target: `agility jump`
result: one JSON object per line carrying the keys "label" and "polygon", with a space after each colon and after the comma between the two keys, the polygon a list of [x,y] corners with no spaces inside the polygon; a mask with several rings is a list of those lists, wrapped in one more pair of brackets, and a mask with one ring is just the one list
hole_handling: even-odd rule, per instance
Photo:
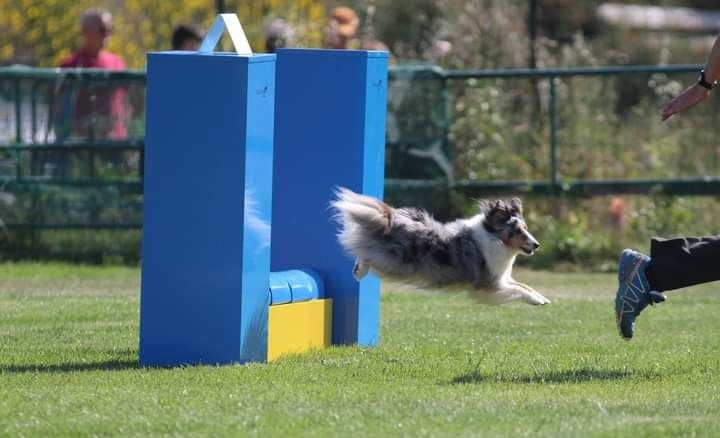
{"label": "agility jump", "polygon": [[[327,210],[335,187],[342,186],[370,196],[382,197],[388,55],[384,52],[282,49],[275,55],[251,54],[237,17],[225,13],[216,20],[199,52],[162,52],[147,55],[147,111],[140,331],[140,364],[154,366],[239,363],[271,360],[285,354],[333,344],[376,345],[378,341],[380,282],[374,275],[357,282],[352,275],[353,263],[337,242],[338,227]],[[227,28],[238,53],[213,53],[214,47]]]}

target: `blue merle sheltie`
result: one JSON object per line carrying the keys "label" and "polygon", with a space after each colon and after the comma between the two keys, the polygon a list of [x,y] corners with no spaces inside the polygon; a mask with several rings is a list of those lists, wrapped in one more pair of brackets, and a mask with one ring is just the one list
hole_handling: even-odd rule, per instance
{"label": "blue merle sheltie", "polygon": [[480,203],[480,212],[473,217],[446,223],[437,222],[427,211],[414,208],[395,208],[377,199],[356,193],[340,187],[332,204],[341,227],[338,237],[342,246],[355,260],[353,274],[358,281],[371,270],[379,275],[422,287],[439,288],[445,290],[466,290],[483,303],[498,304],[519,300],[536,305],[546,304],[550,301],[532,288],[513,279],[510,274],[517,254],[532,255],[541,245],[528,231],[522,215],[522,206],[519,199],[486,201]]}

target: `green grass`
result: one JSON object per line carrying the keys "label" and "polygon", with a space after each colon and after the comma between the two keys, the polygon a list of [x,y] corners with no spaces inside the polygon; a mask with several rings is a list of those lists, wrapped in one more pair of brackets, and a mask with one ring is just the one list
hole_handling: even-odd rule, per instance
{"label": "green grass", "polygon": [[537,287],[555,302],[542,308],[516,304],[496,307],[476,305],[463,295],[436,294],[387,285],[382,298],[381,344],[375,349],[344,347],[288,358],[275,363],[241,366],[146,369],[137,367],[139,270],[127,268],[19,264],[0,266],[0,436],[98,435],[329,436],[720,436],[720,325],[720,297],[717,283],[670,295],[669,303],[647,310],[640,319],[638,337],[630,343],[621,340],[615,330],[612,306],[614,275],[520,271],[517,277]]}

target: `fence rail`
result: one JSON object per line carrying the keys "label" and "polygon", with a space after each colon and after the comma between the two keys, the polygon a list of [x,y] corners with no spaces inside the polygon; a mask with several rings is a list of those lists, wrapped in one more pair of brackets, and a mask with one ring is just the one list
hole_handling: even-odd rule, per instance
{"label": "fence rail", "polygon": [[587,197],[610,194],[636,194],[659,193],[671,195],[711,195],[720,193],[720,177],[701,176],[693,178],[631,179],[601,180],[563,179],[559,173],[557,164],[559,151],[557,116],[557,96],[556,79],[574,77],[596,77],[641,74],[666,74],[697,73],[701,67],[697,65],[669,65],[665,66],[641,65],[639,66],[617,66],[555,69],[505,69],[446,71],[436,67],[401,69],[392,72],[390,78],[439,79],[445,82],[456,80],[483,79],[548,79],[548,113],[550,156],[550,173],[545,181],[497,180],[461,180],[455,181],[390,179],[385,182],[388,187],[402,187],[406,190],[414,190],[423,191],[450,188],[469,196],[482,196],[507,193],[522,193],[554,196],[558,195]]}
{"label": "fence rail", "polygon": [[[577,77],[596,78],[626,75],[655,74],[684,74],[698,72],[698,65],[640,66],[621,66],[538,70],[512,69],[447,71],[434,66],[393,67],[390,72],[390,87],[397,87],[396,95],[417,95],[408,109],[399,109],[390,92],[389,121],[413,116],[422,118],[395,133],[389,125],[387,142],[389,150],[387,188],[388,196],[396,198],[405,193],[423,194],[453,190],[468,196],[481,196],[504,193],[519,193],[586,197],[614,193],[662,193],[676,195],[703,195],[720,194],[720,178],[712,176],[630,179],[571,179],[563,176],[558,165],[561,154],[561,140],[558,135],[558,79]],[[0,191],[31,199],[24,204],[29,213],[4,221],[7,228],[140,228],[141,210],[130,214],[127,205],[141,206],[144,139],[144,95],[145,73],[139,70],[117,71],[86,69],[44,69],[11,67],[0,69]],[[452,173],[454,147],[451,132],[453,120],[453,98],[450,88],[459,81],[481,81],[498,79],[514,81],[524,79],[547,81],[546,96],[547,108],[542,115],[547,123],[548,174],[542,179],[455,179]],[[136,129],[119,137],[97,134],[94,128],[86,135],[60,135],[59,115],[87,94],[106,99],[113,99],[107,90],[135,87],[135,94],[123,95],[123,99],[133,101],[132,114],[122,121]],[[44,218],[42,211],[50,193],[56,195],[63,192],[69,199],[57,203],[67,215],[55,214]],[[437,168],[434,174],[417,168],[423,157],[432,155]],[[115,210],[108,212],[96,201],[111,193]],[[91,190],[90,214],[82,214],[83,190]],[[113,121],[89,117],[90,123],[112,125]],[[433,118],[435,129],[430,129],[422,117]],[[418,94],[415,88],[428,83],[427,89]],[[98,171],[97,162],[109,164]],[[0,209],[0,218],[9,211]],[[422,133],[412,131],[415,125]]]}

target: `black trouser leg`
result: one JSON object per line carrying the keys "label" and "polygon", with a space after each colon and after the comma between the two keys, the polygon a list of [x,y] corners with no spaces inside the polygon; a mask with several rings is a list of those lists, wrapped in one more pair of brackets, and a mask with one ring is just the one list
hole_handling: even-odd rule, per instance
{"label": "black trouser leg", "polygon": [[664,291],[682,288],[702,283],[720,280],[720,236],[709,236],[707,237],[688,237],[668,239],[653,238],[651,242],[651,265],[648,269],[647,274],[651,290]]}

